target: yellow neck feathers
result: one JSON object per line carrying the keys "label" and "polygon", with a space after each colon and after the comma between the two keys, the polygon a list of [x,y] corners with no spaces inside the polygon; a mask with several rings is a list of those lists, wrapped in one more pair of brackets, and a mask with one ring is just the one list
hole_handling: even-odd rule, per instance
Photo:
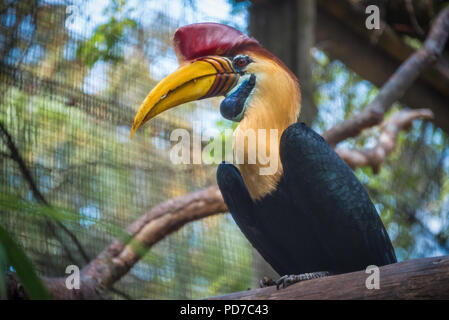
{"label": "yellow neck feathers", "polygon": [[254,60],[254,63],[248,66],[247,71],[256,75],[256,85],[253,92],[249,98],[245,114],[235,132],[234,147],[237,163],[247,188],[253,200],[258,200],[275,190],[283,171],[279,153],[281,135],[287,127],[297,121],[300,109],[300,92],[297,80],[281,63],[267,57],[248,52]]}

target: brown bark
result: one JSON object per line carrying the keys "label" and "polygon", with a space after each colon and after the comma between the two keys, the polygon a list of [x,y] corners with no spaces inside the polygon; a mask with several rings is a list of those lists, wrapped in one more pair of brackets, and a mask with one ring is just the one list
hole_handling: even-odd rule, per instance
{"label": "brown bark", "polygon": [[211,298],[212,299],[233,299],[237,300],[260,299],[280,300],[289,299],[342,299],[349,300],[372,299],[449,299],[449,256],[437,257],[411,260],[385,266],[379,268],[380,284],[380,289],[367,289],[366,281],[370,274],[363,271],[349,273],[304,281],[279,290],[273,287],[244,291]]}

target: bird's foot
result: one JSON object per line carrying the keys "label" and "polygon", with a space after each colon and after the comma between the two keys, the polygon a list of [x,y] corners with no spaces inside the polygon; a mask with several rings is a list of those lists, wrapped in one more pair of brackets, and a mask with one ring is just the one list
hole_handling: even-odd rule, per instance
{"label": "bird's foot", "polygon": [[260,288],[263,288],[276,285],[276,281],[275,281],[269,277],[266,276],[259,280]]}
{"label": "bird's foot", "polygon": [[270,278],[266,277],[260,280],[260,288],[276,285],[276,288],[279,290],[280,287],[285,288],[295,283],[308,280],[329,276],[331,272],[323,271],[318,272],[306,273],[296,275],[285,275],[275,281]]}
{"label": "bird's foot", "polygon": [[330,275],[330,272],[325,271],[321,271],[319,272],[305,273],[297,275],[285,275],[277,280],[276,283],[275,281],[277,290],[279,290],[279,289],[282,284],[282,288],[285,288],[295,283],[308,280],[319,278],[326,277]]}

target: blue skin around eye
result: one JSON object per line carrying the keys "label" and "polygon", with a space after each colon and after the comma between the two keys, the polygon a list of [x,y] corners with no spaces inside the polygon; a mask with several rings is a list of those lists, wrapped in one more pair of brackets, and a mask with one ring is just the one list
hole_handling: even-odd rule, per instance
{"label": "blue skin around eye", "polygon": [[242,119],[246,106],[246,102],[254,87],[255,86],[256,78],[254,74],[252,74],[249,79],[245,80],[234,92],[223,100],[220,105],[220,112],[223,117],[229,120],[233,121],[238,122]]}

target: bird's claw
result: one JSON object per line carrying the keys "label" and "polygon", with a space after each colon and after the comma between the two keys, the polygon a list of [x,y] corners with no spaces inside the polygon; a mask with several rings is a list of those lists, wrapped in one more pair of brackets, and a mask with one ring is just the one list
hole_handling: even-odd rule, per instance
{"label": "bird's claw", "polygon": [[330,273],[325,271],[326,272],[321,272],[305,273],[297,275],[285,275],[275,281],[268,277],[264,277],[264,278],[260,280],[260,287],[262,288],[276,285],[277,291],[282,285],[282,288],[285,288],[295,283],[299,282],[318,278],[325,277],[330,275]]}
{"label": "bird's claw", "polygon": [[293,277],[295,276],[293,275],[289,275],[291,276],[285,275],[284,275],[275,282],[276,284],[276,288],[278,291],[280,286],[282,283],[282,288],[285,288],[290,285],[299,281],[294,281]]}
{"label": "bird's claw", "polygon": [[264,277],[259,281],[260,287],[261,288],[263,288],[276,285],[276,282],[270,278],[266,276]]}

